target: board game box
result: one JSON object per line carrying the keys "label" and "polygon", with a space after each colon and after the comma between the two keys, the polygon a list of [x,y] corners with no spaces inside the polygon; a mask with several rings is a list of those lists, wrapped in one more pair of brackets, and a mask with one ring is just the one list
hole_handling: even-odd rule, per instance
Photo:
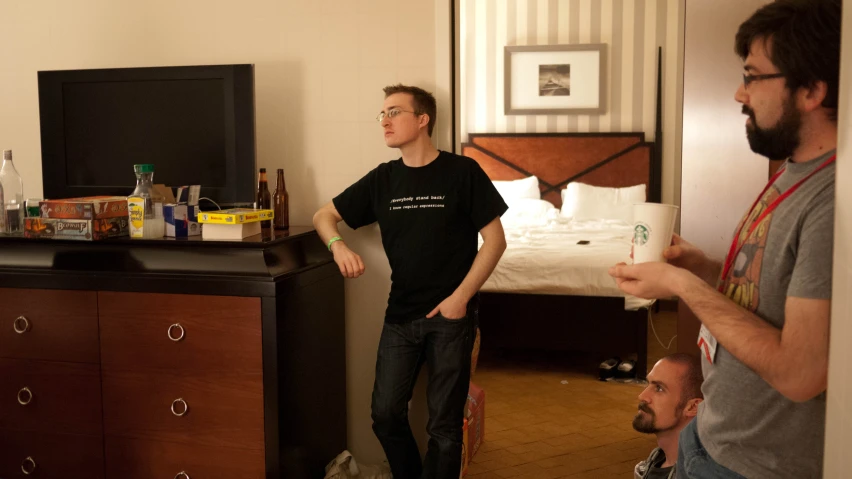
{"label": "board game box", "polygon": [[52,218],[25,218],[24,236],[28,238],[43,238],[80,240],[84,241],[101,240],[108,238],[128,235],[128,216],[122,217],[98,219],[92,220]]}
{"label": "board game box", "polygon": [[123,217],[128,216],[127,197],[95,196],[87,197],[52,200],[44,200],[39,203],[40,215],[43,218],[82,219],[97,219]]}

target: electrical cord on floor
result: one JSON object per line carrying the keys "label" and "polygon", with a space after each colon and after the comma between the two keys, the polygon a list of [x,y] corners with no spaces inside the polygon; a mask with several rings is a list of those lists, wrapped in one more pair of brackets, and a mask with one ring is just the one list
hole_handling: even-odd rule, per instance
{"label": "electrical cord on floor", "polygon": [[648,316],[649,322],[651,326],[652,331],[659,344],[666,350],[670,350],[672,344],[677,337],[676,333],[673,337],[672,337],[668,344],[668,346],[664,345],[662,341],[659,337],[655,329],[654,324],[652,310],[650,307],[648,310]]}

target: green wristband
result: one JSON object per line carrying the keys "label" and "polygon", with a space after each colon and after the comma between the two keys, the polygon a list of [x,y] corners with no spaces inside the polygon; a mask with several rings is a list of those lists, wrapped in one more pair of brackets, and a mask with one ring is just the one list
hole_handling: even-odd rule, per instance
{"label": "green wristband", "polygon": [[328,243],[327,246],[328,250],[330,251],[332,244],[337,241],[342,241],[342,239],[340,236],[336,236],[332,238],[331,238]]}

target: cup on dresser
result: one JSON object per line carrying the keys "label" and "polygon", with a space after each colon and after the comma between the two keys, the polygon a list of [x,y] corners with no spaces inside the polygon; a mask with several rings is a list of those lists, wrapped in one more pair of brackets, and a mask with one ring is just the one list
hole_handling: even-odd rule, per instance
{"label": "cup on dresser", "polygon": [[38,198],[30,198],[25,201],[26,213],[26,217],[40,217],[40,202],[44,200]]}
{"label": "cup on dresser", "polygon": [[664,262],[663,252],[671,243],[674,228],[677,217],[678,207],[674,205],[651,203],[638,203],[633,205],[634,227],[633,250],[634,264],[656,261]]}

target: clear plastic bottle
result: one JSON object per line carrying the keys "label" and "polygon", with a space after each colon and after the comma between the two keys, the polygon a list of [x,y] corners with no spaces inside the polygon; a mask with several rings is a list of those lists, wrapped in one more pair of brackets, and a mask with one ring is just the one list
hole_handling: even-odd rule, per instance
{"label": "clear plastic bottle", "polygon": [[0,221],[3,225],[2,231],[7,234],[22,234],[23,230],[23,221],[25,209],[24,204],[23,182],[21,176],[15,169],[12,158],[12,150],[3,150],[3,163],[0,169],[0,185],[2,185],[2,194],[0,198],[2,205],[3,220]]}
{"label": "clear plastic bottle", "polygon": [[130,223],[130,238],[143,238],[147,239],[162,238],[165,232],[165,226],[163,212],[163,206],[165,198],[154,189],[153,184],[154,164],[138,164],[133,166],[137,179],[136,188],[128,198],[128,208]]}

